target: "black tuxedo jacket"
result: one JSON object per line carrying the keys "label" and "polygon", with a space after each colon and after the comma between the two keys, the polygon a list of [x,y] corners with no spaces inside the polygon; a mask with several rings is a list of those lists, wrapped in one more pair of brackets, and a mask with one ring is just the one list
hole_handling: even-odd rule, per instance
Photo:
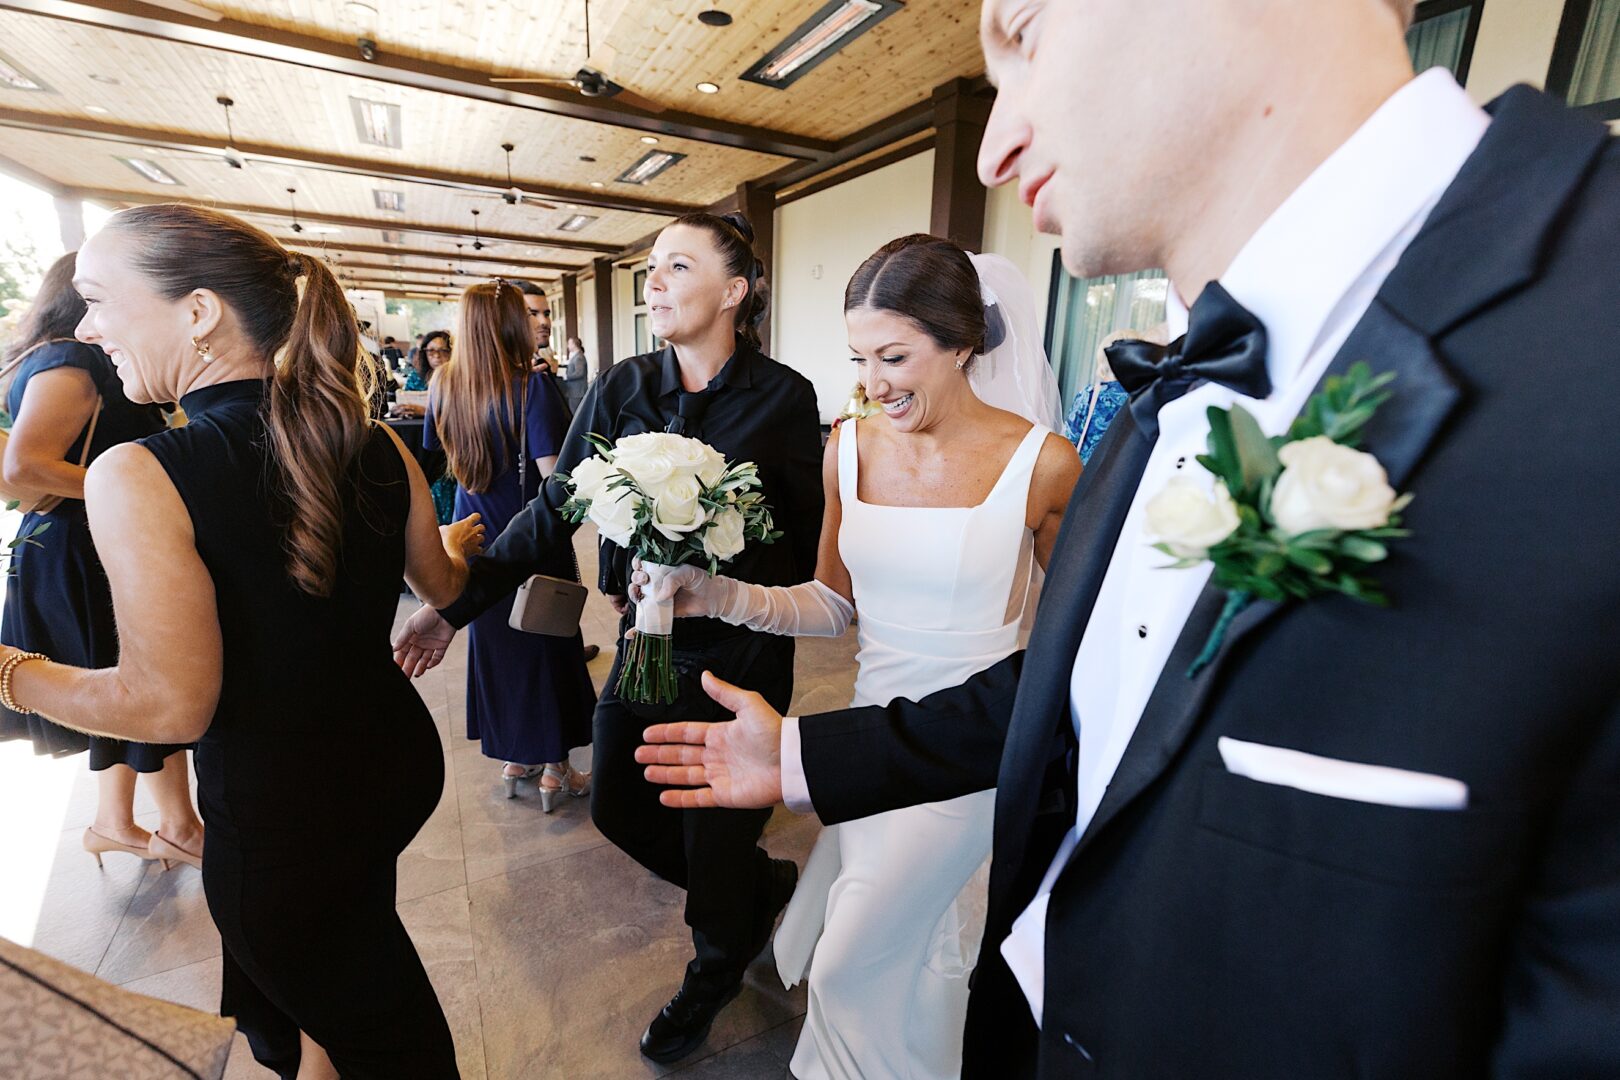
{"label": "black tuxedo jacket", "polygon": [[[1074,822],[1074,742],[1068,695],[1075,653],[1136,486],[1108,449],[1142,436],[1124,411],[1077,489],[1053,558],[1030,648],[958,687],[916,702],[807,718],[800,729],[811,800],[827,822],[998,787],[989,923],[969,1009],[964,1076],[1195,1078],[1620,1077],[1620,360],[1620,145],[1599,125],[1522,86],[1495,102],[1493,123],[1334,361],[1335,372],[1360,359],[1399,376],[1363,444],[1415,500],[1404,517],[1413,532],[1377,570],[1395,604],[1384,610],[1335,596],[1284,605],[1256,602],[1238,617],[1216,662],[1191,680],[1185,674],[1217,615],[1223,595],[1208,588],[1189,619],[1096,815],[1055,885],[1047,920],[1044,1024],[1039,1031],[998,949]],[[1306,793],[1228,773],[1216,748],[1220,736],[1459,779],[1470,788],[1465,811],[1404,809]]]}

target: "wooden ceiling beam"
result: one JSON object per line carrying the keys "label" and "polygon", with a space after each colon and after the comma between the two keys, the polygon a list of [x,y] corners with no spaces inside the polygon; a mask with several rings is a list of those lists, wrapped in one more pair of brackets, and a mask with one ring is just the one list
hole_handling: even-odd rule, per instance
{"label": "wooden ceiling beam", "polygon": [[[435,186],[483,194],[503,194],[512,186],[544,199],[600,209],[673,216],[702,208],[697,204],[660,201],[589,188],[580,190],[516,178],[510,185],[503,178],[320,153],[295,147],[237,141],[230,144],[243,158],[281,166],[312,169],[377,179]],[[218,161],[224,159],[224,140],[211,142],[194,135],[106,122],[84,117],[35,113],[0,107],[0,126],[53,134],[96,139],[152,149],[203,155]]]}
{"label": "wooden ceiling beam", "polygon": [[520,275],[505,275],[494,272],[460,273],[452,269],[438,270],[424,267],[400,266],[381,264],[336,261],[329,263],[334,270],[373,272],[385,274],[396,273],[426,275],[440,278],[449,277],[463,277],[472,280],[487,280],[494,277],[522,277],[526,280],[545,282],[560,280],[561,275],[554,273],[545,276],[535,273]]}
{"label": "wooden ceiling beam", "polygon": [[673,109],[652,115],[606,98],[588,98],[571,89],[490,83],[492,73],[379,51],[373,61],[363,59],[356,44],[289,32],[230,19],[208,20],[124,0],[0,0],[0,8],[178,43],[283,62],[333,73],[516,107],[593,122],[803,160],[817,160],[835,149],[834,142],[738,124]]}
{"label": "wooden ceiling beam", "polygon": [[[188,203],[236,214],[265,216],[290,221],[294,214],[287,208],[244,205],[188,196],[178,190],[173,195],[96,189],[73,189],[76,197],[103,203],[131,205],[175,202]],[[300,208],[296,215],[299,221],[345,227],[408,232],[472,240],[474,236],[472,229],[395,219],[389,220],[330,214]],[[620,250],[619,245],[548,236],[478,231],[481,241],[597,253],[611,253]]]}
{"label": "wooden ceiling beam", "polygon": [[433,259],[443,261],[484,262],[503,266],[567,272],[578,272],[588,268],[589,264],[576,264],[551,261],[491,256],[480,253],[459,255],[452,251],[437,251],[341,242],[328,242],[318,243],[307,240],[277,236],[278,240],[285,246],[298,248],[318,256],[334,253],[351,253]]}

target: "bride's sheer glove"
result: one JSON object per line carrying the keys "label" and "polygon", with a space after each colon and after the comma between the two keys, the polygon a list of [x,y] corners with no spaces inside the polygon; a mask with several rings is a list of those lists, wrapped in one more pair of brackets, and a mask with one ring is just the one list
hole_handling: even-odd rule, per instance
{"label": "bride's sheer glove", "polygon": [[[653,589],[652,600],[674,600],[676,617],[712,617],[757,631],[793,637],[839,637],[845,633],[855,613],[850,602],[817,579],[796,586],[761,586],[722,576],[711,576],[697,566],[687,565],[669,568]],[[635,563],[629,588],[632,601],[642,603],[651,579],[638,558]]]}

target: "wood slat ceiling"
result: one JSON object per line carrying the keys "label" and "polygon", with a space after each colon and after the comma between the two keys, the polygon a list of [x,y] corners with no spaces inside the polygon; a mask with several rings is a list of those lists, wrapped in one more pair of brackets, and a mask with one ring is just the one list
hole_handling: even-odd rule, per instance
{"label": "wood slat ceiling", "polygon": [[[502,142],[514,142],[513,174],[587,190],[593,180],[651,198],[703,205],[727,196],[740,182],[772,172],[785,158],[664,136],[658,147],[689,156],[645,186],[619,185],[613,179],[650,149],[627,129],[361,79],[283,63],[0,10],[0,49],[50,87],[49,93],[0,87],[0,106],[44,114],[86,115],[86,105],[109,110],[102,117],[226,143],[224,113],[215,100],[222,92],[237,102],[231,113],[235,136],[246,142],[291,143],[315,152],[461,169],[497,177],[506,175]],[[350,97],[399,105],[403,147],[393,150],[360,141],[351,109]]]}
{"label": "wood slat ceiling", "polygon": [[[657,3],[595,0],[591,3],[592,64],[623,85],[670,108],[819,138],[838,139],[928,97],[933,88],[957,76],[983,73],[977,37],[978,0],[913,0],[784,91],[740,81],[738,77],[821,7],[820,0],[667,0]],[[204,5],[243,22],[348,42],[365,35],[390,54],[472,66],[501,75],[570,74],[586,61],[582,0],[550,0],[500,4],[452,0],[210,0]],[[713,6],[729,12],[735,20],[730,27],[712,28],[697,22],[696,14]],[[722,93],[705,96],[694,88],[703,79],[719,84]]]}

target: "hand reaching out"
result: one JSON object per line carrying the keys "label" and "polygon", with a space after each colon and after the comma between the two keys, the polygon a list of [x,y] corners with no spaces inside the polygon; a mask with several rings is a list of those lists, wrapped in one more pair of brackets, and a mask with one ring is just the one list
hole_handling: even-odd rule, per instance
{"label": "hand reaching out", "polygon": [[446,551],[453,560],[463,561],[482,552],[485,533],[485,528],[478,513],[473,513],[462,519],[440,527],[441,538]]}
{"label": "hand reaching out", "polygon": [[685,722],[655,725],[643,731],[646,744],[636,749],[636,760],[646,766],[645,775],[653,783],[678,787],[661,793],[660,800],[666,806],[682,808],[768,808],[782,801],[780,754],[782,718],[759,694],[728,684],[705,671],[701,684],[710,697],[736,715],[735,721],[716,723]]}
{"label": "hand reaching out", "polygon": [[432,606],[424,605],[410,617],[393,639],[394,661],[411,678],[419,677],[440,663],[457,632]]}

